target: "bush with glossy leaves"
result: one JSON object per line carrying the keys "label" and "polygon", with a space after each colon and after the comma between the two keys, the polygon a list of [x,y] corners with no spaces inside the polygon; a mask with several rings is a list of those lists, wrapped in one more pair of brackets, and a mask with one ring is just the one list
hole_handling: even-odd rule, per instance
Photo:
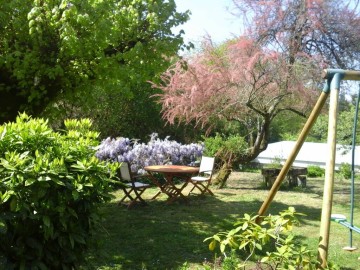
{"label": "bush with glossy leaves", "polygon": [[65,129],[62,133],[54,132],[43,119],[34,119],[24,114],[17,116],[16,122],[11,122],[0,126],[0,243],[0,252],[4,257],[5,269],[73,269],[82,260],[85,249],[88,247],[90,236],[99,219],[97,210],[100,203],[110,200],[111,182],[110,178],[114,177],[117,164],[104,162],[95,157],[98,133],[91,130],[91,121],[87,119],[65,121]]}

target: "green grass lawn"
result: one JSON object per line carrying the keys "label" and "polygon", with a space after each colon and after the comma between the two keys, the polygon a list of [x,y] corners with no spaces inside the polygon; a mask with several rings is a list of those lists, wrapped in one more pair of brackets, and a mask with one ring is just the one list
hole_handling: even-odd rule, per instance
{"label": "green grass lawn", "polygon": [[[261,175],[256,173],[233,173],[225,189],[213,189],[215,196],[201,196],[191,195],[187,203],[179,202],[169,205],[165,203],[166,196],[162,195],[144,207],[140,206],[130,210],[116,203],[122,195],[120,191],[113,194],[117,197],[112,202],[105,205],[102,210],[104,220],[94,238],[94,248],[89,251],[82,269],[180,269],[186,262],[190,269],[202,269],[205,262],[214,262],[214,254],[208,250],[208,243],[203,243],[204,239],[220,231],[229,230],[238,217],[242,217],[244,213],[257,213],[261,205],[268,194],[268,190],[261,189],[262,181]],[[269,209],[269,213],[276,214],[292,205],[299,212],[306,214],[302,221],[302,225],[293,229],[304,244],[308,245],[316,254],[318,242],[322,200],[323,179],[308,179],[306,188],[293,190],[280,190],[277,194]],[[331,223],[329,261],[336,263],[344,270],[359,269],[360,261],[360,249],[353,252],[345,252],[342,248],[349,245],[349,230],[336,223]],[[341,213],[349,217],[350,187],[350,180],[335,180],[333,213]],[[355,222],[360,228],[360,195],[356,196]],[[360,234],[353,233],[353,244],[360,247]],[[149,199],[158,190],[154,188],[145,192],[144,197]],[[356,188],[359,195],[360,183],[356,183]]]}

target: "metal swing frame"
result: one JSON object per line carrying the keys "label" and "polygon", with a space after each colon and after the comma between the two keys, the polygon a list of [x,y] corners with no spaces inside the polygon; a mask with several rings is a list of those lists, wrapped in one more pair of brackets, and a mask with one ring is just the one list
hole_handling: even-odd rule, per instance
{"label": "metal swing frame", "polygon": [[360,233],[360,228],[354,225],[354,216],[355,194],[355,158],[356,138],[356,134],[358,118],[359,105],[360,95],[360,85],[359,85],[357,98],[356,103],[355,115],[353,124],[352,141],[352,152],[351,175],[351,185],[350,192],[351,190],[350,199],[350,220],[348,221],[345,216],[341,215],[331,215],[331,220],[332,220],[348,228],[349,228],[349,246],[345,247],[344,246],[344,250],[353,251],[357,249],[357,248],[353,246],[353,231]]}
{"label": "metal swing frame", "polygon": [[[326,164],[323,200],[321,216],[320,235],[318,249],[318,260],[320,269],[327,267],[327,260],[329,245],[329,238],[331,215],[333,196],[335,164],[336,148],[336,132],[337,122],[338,104],[341,80],[347,80],[360,81],[360,71],[356,71],[337,69],[327,69],[323,71],[322,78],[326,80],[323,90],[319,98],[305,124],[294,147],[272,186],[267,198],[266,198],[258,212],[258,216],[263,216],[279,189],[281,184],[300,150],[307,136],[320,113],[329,95],[330,94],[328,132],[328,142],[329,153]],[[352,224],[353,216],[353,212],[350,218],[351,232],[356,229]]]}

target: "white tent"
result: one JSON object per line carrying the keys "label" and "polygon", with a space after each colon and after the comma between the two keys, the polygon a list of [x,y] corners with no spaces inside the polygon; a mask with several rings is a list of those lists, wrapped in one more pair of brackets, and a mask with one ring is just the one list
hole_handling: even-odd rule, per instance
{"label": "white tent", "polygon": [[[327,160],[328,146],[326,143],[321,143],[305,142],[302,147],[297,156],[292,166],[305,167],[311,165],[319,166],[325,169]],[[266,150],[259,154],[259,156],[252,161],[261,164],[267,164],[272,163],[276,160],[281,162],[282,164],[286,161],[294,147],[296,143],[295,141],[283,141],[269,144]],[[351,150],[351,146],[337,145],[335,164],[335,170],[338,170],[342,163],[346,163],[351,164],[351,158],[352,154]],[[354,164],[357,170],[360,169],[360,146],[356,146],[355,155],[355,160]]]}

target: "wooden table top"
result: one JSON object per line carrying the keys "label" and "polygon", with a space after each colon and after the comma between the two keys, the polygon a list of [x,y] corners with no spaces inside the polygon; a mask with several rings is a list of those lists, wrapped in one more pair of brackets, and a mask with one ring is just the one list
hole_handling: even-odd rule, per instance
{"label": "wooden table top", "polygon": [[144,170],[152,172],[169,173],[182,173],[191,174],[198,173],[199,169],[199,167],[186,166],[180,165],[151,165],[153,166],[148,166],[144,167]]}

